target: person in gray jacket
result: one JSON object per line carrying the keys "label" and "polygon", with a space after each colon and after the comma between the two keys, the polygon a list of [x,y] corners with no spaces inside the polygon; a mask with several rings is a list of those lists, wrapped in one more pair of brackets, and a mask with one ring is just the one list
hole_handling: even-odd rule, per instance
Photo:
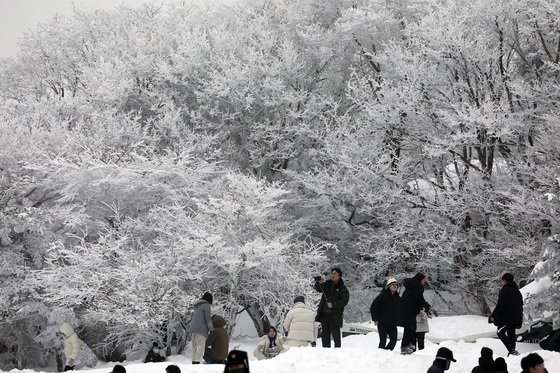
{"label": "person in gray jacket", "polygon": [[202,360],[205,349],[206,340],[208,336],[213,329],[213,326],[211,318],[211,305],[213,302],[213,297],[211,293],[205,292],[202,297],[202,298],[196,301],[193,306],[193,311],[191,321],[192,345],[192,364],[199,364]]}

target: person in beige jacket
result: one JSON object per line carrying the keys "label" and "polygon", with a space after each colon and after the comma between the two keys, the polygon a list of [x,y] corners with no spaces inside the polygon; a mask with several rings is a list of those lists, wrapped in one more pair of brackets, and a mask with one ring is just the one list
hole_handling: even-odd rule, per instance
{"label": "person in beige jacket", "polygon": [[253,355],[259,360],[269,359],[274,357],[281,353],[287,351],[284,347],[285,337],[283,336],[278,336],[277,329],[273,326],[269,326],[267,330],[265,335],[261,337],[259,343],[253,351]]}
{"label": "person in beige jacket", "polygon": [[64,353],[66,361],[64,371],[73,370],[75,369],[73,368],[81,362],[78,359],[81,349],[81,341],[73,329],[68,323],[64,322],[60,327],[60,331],[64,337]]}
{"label": "person in beige jacket", "polygon": [[302,347],[307,346],[311,343],[316,341],[317,331],[317,325],[315,321],[316,312],[306,307],[304,296],[297,296],[294,300],[294,306],[286,315],[283,326],[287,334],[287,345],[291,347]]}

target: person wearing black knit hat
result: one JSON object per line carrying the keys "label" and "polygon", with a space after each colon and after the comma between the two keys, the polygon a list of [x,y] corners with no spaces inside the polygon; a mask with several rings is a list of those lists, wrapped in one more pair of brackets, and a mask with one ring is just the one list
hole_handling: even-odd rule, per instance
{"label": "person wearing black knit hat", "polygon": [[508,370],[507,364],[504,358],[503,357],[499,357],[495,359],[494,370],[495,368],[494,372],[497,373],[509,373]]}
{"label": "person wearing black knit hat", "polygon": [[192,346],[192,364],[200,364],[205,351],[206,339],[213,330],[213,325],[211,317],[211,306],[213,301],[213,297],[211,293],[205,292],[201,298],[193,304],[193,309],[194,307],[191,320]]}
{"label": "person wearing black knit hat", "polygon": [[495,373],[495,362],[493,358],[493,350],[487,347],[482,347],[481,351],[481,355],[479,359],[479,365],[472,369],[471,373]]}
{"label": "person wearing black knit hat", "polygon": [[511,273],[504,273],[501,279],[501,283],[502,287],[499,293],[498,300],[494,310],[487,321],[497,326],[498,330],[498,336],[508,351],[508,355],[519,355],[516,349],[516,339],[515,330],[522,327],[523,311],[523,300],[522,295]]}
{"label": "person wearing black knit hat", "polygon": [[404,281],[405,290],[402,295],[397,308],[397,325],[403,327],[403,336],[401,342],[401,354],[412,354],[415,350],[416,317],[423,308],[425,312],[429,313],[431,308],[430,304],[423,297],[424,289],[428,282],[426,276],[422,273],[417,273],[415,276]]}

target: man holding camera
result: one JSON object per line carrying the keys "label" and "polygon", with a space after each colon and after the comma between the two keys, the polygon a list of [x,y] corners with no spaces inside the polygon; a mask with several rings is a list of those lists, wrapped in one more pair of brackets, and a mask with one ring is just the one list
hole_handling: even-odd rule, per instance
{"label": "man holding camera", "polygon": [[322,293],[322,295],[317,312],[316,321],[321,322],[322,332],[322,347],[331,348],[331,334],[336,348],[341,347],[341,329],[343,322],[343,317],[344,307],[348,304],[349,298],[349,292],[344,283],[342,277],[342,272],[340,268],[335,267],[330,270],[330,279],[325,281],[319,276],[315,277],[315,290]]}

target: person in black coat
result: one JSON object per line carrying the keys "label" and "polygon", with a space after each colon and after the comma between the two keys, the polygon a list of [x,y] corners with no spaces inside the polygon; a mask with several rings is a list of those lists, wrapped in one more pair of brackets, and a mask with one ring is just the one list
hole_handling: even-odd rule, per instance
{"label": "person in black coat", "polygon": [[321,334],[322,340],[322,346],[329,348],[331,345],[331,334],[334,341],[335,348],[341,347],[341,329],[343,322],[343,315],[344,309],[349,300],[349,292],[344,283],[342,276],[342,272],[340,268],[331,268],[330,279],[324,282],[319,276],[315,278],[314,290],[323,293],[317,310],[316,321],[321,323],[322,330]]}
{"label": "person in black coat", "polygon": [[493,357],[493,350],[487,347],[482,347],[481,352],[481,356],[478,360],[480,364],[472,369],[471,373],[495,373],[495,363]]}
{"label": "person in black coat", "polygon": [[442,373],[450,368],[451,362],[456,362],[453,356],[453,352],[449,349],[445,347],[440,347],[437,352],[436,357],[432,365],[428,370],[427,373]]}
{"label": "person in black coat", "polygon": [[403,336],[401,342],[401,354],[409,354],[415,351],[414,343],[415,341],[416,323],[416,317],[422,308],[427,312],[429,312],[431,308],[430,304],[426,302],[423,296],[424,288],[428,282],[426,276],[421,273],[417,273],[415,276],[409,279],[404,282],[405,290],[403,293],[397,308],[397,325],[404,328]]}
{"label": "person in black coat", "polygon": [[166,360],[160,353],[160,351],[159,346],[157,342],[154,342],[152,347],[148,353],[144,360],[145,363],[152,362],[162,362]]}
{"label": "person in black coat", "polygon": [[[390,278],[387,282],[386,286],[372,302],[370,308],[371,317],[377,327],[379,336],[379,344],[378,348],[382,349],[393,350],[397,341],[397,323],[396,316],[398,304],[401,296],[398,293],[398,283],[395,278]],[[387,335],[389,338],[389,343],[386,345]]]}
{"label": "person in black coat", "polygon": [[511,273],[505,273],[501,279],[502,288],[501,288],[496,306],[489,318],[489,323],[494,323],[498,329],[498,336],[508,351],[508,355],[520,355],[516,350],[516,339],[515,330],[522,326],[523,312],[523,299],[518,287]]}

